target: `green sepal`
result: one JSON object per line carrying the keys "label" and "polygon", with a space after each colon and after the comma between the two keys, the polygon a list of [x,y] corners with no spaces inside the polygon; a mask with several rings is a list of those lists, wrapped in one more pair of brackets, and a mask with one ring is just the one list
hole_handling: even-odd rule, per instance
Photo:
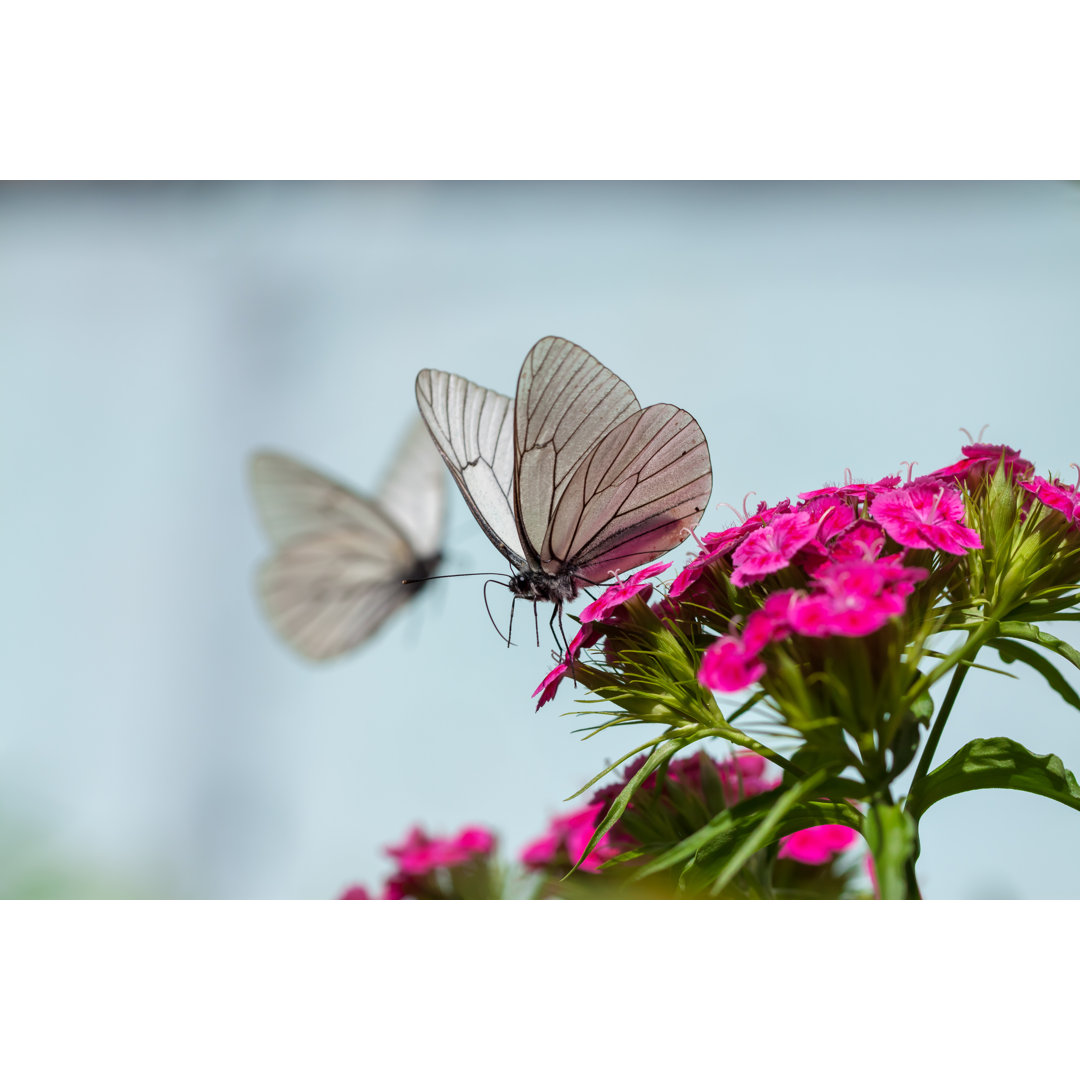
{"label": "green sepal", "polygon": [[1065,677],[1047,657],[1033,649],[1014,641],[997,639],[988,643],[990,647],[996,649],[1004,663],[1011,664],[1018,660],[1026,664],[1042,675],[1048,684],[1072,707],[1080,710],[1080,697]]}
{"label": "green sepal", "polygon": [[882,900],[901,900],[918,897],[909,897],[907,871],[908,863],[913,857],[917,834],[916,823],[912,815],[901,807],[878,804],[873,804],[866,813],[864,834],[873,857],[879,895]]}
{"label": "green sepal", "polygon": [[917,789],[910,794],[906,804],[908,812],[917,820],[937,801],[963,792],[984,789],[1013,789],[1041,795],[1080,811],[1080,786],[1073,775],[1056,755],[1037,756],[1015,741],[1004,737],[972,740],[926,776]]}

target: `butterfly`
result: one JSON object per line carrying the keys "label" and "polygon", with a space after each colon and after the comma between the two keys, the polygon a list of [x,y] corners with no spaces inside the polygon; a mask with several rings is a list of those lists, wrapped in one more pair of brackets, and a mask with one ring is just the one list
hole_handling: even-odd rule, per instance
{"label": "butterfly", "polygon": [[477,522],[513,569],[508,585],[514,597],[555,603],[553,617],[586,586],[653,560],[681,543],[698,523],[711,495],[712,477],[708,446],[700,427],[688,412],[666,403],[642,408],[629,386],[580,346],[559,337],[544,337],[528,352],[519,375],[515,400],[450,373],[424,368],[416,378],[416,396],[421,416]]}
{"label": "butterfly", "polygon": [[445,472],[423,424],[418,419],[409,429],[375,498],[366,497],[284,454],[257,452],[250,460],[251,489],[262,526],[277,550],[258,568],[257,591],[268,620],[287,643],[308,659],[325,660],[349,651],[370,638],[391,614],[415,596],[439,563],[445,513]]}

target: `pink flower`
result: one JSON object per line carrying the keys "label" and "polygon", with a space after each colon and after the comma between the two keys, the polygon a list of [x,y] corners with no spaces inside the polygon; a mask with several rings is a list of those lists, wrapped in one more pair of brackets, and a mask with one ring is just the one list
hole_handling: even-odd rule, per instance
{"label": "pink flower", "polygon": [[763,676],[767,669],[765,664],[758,659],[758,652],[750,648],[739,638],[731,636],[723,636],[705,650],[698,674],[698,680],[710,689],[724,693],[734,693],[751,685]]}
{"label": "pink flower", "polygon": [[811,522],[819,524],[815,539],[822,543],[826,543],[853,523],[856,517],[855,510],[847,500],[834,496],[820,496],[800,506],[800,511],[808,514]]}
{"label": "pink flower", "polygon": [[682,597],[691,592],[708,566],[721,560],[726,553],[727,549],[715,553],[704,548],[698,555],[694,557],[676,577],[670,587],[668,597],[673,600]]}
{"label": "pink flower", "polygon": [[347,888],[339,895],[338,899],[345,900],[369,900],[370,896],[364,886],[354,885]]}
{"label": "pink flower", "polygon": [[806,512],[797,512],[778,516],[745,539],[733,553],[732,559],[735,569],[729,578],[734,586],[741,587],[760,580],[772,573],[789,565],[794,555],[815,537],[818,526]]}
{"label": "pink flower", "polygon": [[814,581],[814,591],[792,601],[788,610],[789,625],[797,633],[811,637],[868,635],[883,626],[890,618],[904,613],[906,597],[914,590],[914,583],[925,578],[928,572],[924,568],[905,567],[897,561],[898,555],[871,563],[855,560],[842,563],[830,563],[819,572]]}
{"label": "pink flower", "polygon": [[977,443],[962,447],[961,451],[964,456],[962,460],[920,478],[921,483],[930,480],[950,480],[965,481],[972,485],[993,474],[1002,464],[1010,478],[1017,474],[1024,476],[1030,475],[1034,468],[1032,463],[1021,457],[1019,452],[1003,444],[987,444]]}
{"label": "pink flower", "polygon": [[555,697],[559,685],[568,671],[572,671],[573,666],[580,651],[591,647],[600,641],[604,633],[601,626],[592,623],[582,626],[570,643],[563,661],[547,674],[531,696],[541,695],[536,707],[536,712],[542,706]]}
{"label": "pink flower", "polygon": [[439,867],[450,867],[491,853],[495,842],[494,837],[488,830],[478,827],[466,827],[456,837],[445,839],[428,837],[419,827],[413,827],[400,847],[387,847],[386,852],[397,862],[401,873],[417,877],[422,876]]}
{"label": "pink flower", "polygon": [[555,698],[559,684],[569,669],[569,663],[561,662],[546,675],[533,693],[532,697],[540,695],[536,706],[536,710]]}
{"label": "pink flower", "polygon": [[878,495],[870,506],[871,516],[880,523],[891,538],[905,547],[938,549],[952,554],[963,555],[969,549],[983,547],[977,532],[961,524],[964,514],[963,499],[959,491],[951,487],[919,483],[912,486]]}
{"label": "pink flower", "polygon": [[1076,523],[1080,514],[1080,496],[1076,485],[1070,485],[1057,481],[1035,477],[1029,482],[1020,481],[1020,486],[1032,494],[1045,505],[1063,514],[1069,523]]}
{"label": "pink flower", "polygon": [[834,561],[862,560],[872,562],[878,558],[885,544],[885,535],[882,529],[877,523],[860,518],[837,536],[829,547],[830,558]]}
{"label": "pink flower", "polygon": [[[531,869],[542,870],[560,862],[560,855],[573,866],[582,855],[605,809],[601,804],[592,802],[581,809],[552,819],[545,834],[527,846],[521,853],[521,861]],[[578,868],[595,874],[603,863],[618,853],[618,849],[602,838]]]}
{"label": "pink flower", "polygon": [[632,597],[643,593],[646,600],[652,589],[652,585],[646,582],[647,578],[656,576],[670,568],[671,563],[653,564],[610,586],[599,598],[584,609],[579,617],[581,623],[600,622],[618,623],[623,615],[619,610]]}
{"label": "pink flower", "polygon": [[854,844],[860,835],[856,830],[846,826],[835,824],[823,824],[798,831],[783,838],[780,842],[778,858],[790,859],[812,866],[824,865],[837,853]]}

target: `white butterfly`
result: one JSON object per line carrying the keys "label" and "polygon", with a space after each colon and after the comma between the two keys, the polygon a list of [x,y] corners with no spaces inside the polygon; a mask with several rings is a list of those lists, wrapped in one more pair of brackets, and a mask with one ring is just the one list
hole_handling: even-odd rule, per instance
{"label": "white butterfly", "polygon": [[[257,590],[265,612],[277,632],[296,650],[310,659],[323,660],[342,654],[369,639],[392,613],[414,597],[440,561],[445,509],[445,473],[423,425],[417,420],[408,431],[376,498],[365,497],[281,453],[261,452],[252,456],[250,468],[251,485],[260,520],[276,551],[258,570]],[[421,579],[406,585],[402,579]]]}
{"label": "white butterfly", "polygon": [[479,525],[515,570],[508,585],[516,598],[553,601],[558,609],[578,595],[582,584],[595,584],[654,559],[681,543],[700,520],[711,493],[711,465],[706,439],[692,415],[670,404],[656,404],[643,410],[629,386],[582,348],[559,337],[545,337],[532,348],[521,367],[515,401],[453,374],[425,368],[415,380],[419,411]]}

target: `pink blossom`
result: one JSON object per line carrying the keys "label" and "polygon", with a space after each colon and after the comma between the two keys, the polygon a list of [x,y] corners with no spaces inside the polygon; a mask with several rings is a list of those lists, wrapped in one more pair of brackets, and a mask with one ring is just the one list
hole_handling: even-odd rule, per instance
{"label": "pink blossom", "polygon": [[695,587],[706,568],[719,562],[737,547],[748,536],[754,533],[775,516],[790,513],[790,500],[784,500],[772,508],[762,501],[755,513],[744,521],[723,531],[708,533],[700,541],[701,551],[691,558],[672,583],[668,593],[670,600],[690,595],[695,599],[705,599],[697,595],[699,591]]}
{"label": "pink blossom", "polygon": [[790,564],[794,555],[814,538],[818,527],[806,512],[797,512],[778,516],[745,539],[733,553],[732,560],[735,567],[730,579],[733,586],[740,587],[758,581]]}
{"label": "pink blossom", "polygon": [[886,537],[881,527],[875,522],[864,519],[859,519],[834,538],[829,548],[830,558],[835,561],[845,561],[859,559],[870,562],[875,561],[884,547]]}
{"label": "pink blossom", "polygon": [[371,899],[366,888],[358,885],[352,885],[347,888],[339,895],[338,899],[345,900],[367,900]]}
{"label": "pink blossom", "polygon": [[788,631],[786,619],[776,619],[770,612],[763,610],[757,610],[749,614],[744,625],[741,636],[742,643],[751,652],[760,652],[765,646],[786,636]]}
{"label": "pink blossom", "polygon": [[405,875],[422,876],[439,867],[450,867],[490,853],[495,845],[494,837],[488,830],[478,827],[466,827],[456,836],[450,839],[428,837],[419,827],[413,827],[400,847],[387,847],[386,851],[398,864],[399,870]]}
{"label": "pink blossom", "polygon": [[783,838],[780,842],[778,858],[795,860],[804,864],[816,866],[827,864],[835,854],[845,849],[857,841],[860,835],[855,829],[837,824],[824,824],[800,830]]}
{"label": "pink blossom", "polygon": [[[527,846],[521,853],[522,862],[531,869],[544,869],[559,861],[560,854],[572,864],[577,864],[604,812],[602,804],[592,802],[581,809],[552,819],[545,834]],[[578,868],[592,873],[597,872],[603,863],[618,853],[618,849],[602,837]]]}
{"label": "pink blossom", "polygon": [[604,633],[602,627],[594,623],[583,624],[570,643],[564,658],[552,671],[547,674],[533,693],[531,697],[541,696],[536,706],[536,710],[555,697],[558,687],[565,675],[572,670],[580,651],[591,647],[600,641]]}
{"label": "pink blossom", "polygon": [[680,573],[675,578],[669,590],[668,598],[673,600],[684,596],[692,590],[708,566],[721,560],[726,553],[726,549],[718,552],[712,552],[704,548],[698,555],[694,557]]}
{"label": "pink blossom", "polygon": [[1005,445],[976,443],[960,448],[964,458],[955,464],[945,467],[920,478],[921,483],[930,480],[956,480],[974,484],[993,474],[1001,464],[1010,478],[1017,474],[1024,476],[1030,475],[1034,467],[1032,463],[1021,457],[1019,452]]}
{"label": "pink blossom", "polygon": [[925,578],[928,572],[923,568],[903,566],[895,555],[870,563],[859,560],[827,564],[814,579],[814,591],[792,601],[788,610],[789,625],[797,633],[811,637],[840,636],[862,636],[875,632],[891,618],[904,613],[906,597],[914,590],[914,583]]}
{"label": "pink blossom", "polygon": [[563,678],[569,669],[569,663],[561,662],[546,675],[533,693],[532,697],[540,696],[536,706],[536,711],[555,697],[559,686]]}
{"label": "pink blossom", "polygon": [[961,524],[964,514],[963,497],[954,487],[918,483],[902,489],[881,494],[875,498],[870,507],[871,516],[880,523],[891,538],[905,547],[914,548],[933,548],[961,556],[969,549],[983,547],[977,532]]}
{"label": "pink blossom", "polygon": [[847,500],[834,496],[821,496],[809,501],[800,507],[800,511],[808,514],[811,522],[819,524],[815,538],[818,542],[826,543],[853,523],[856,517],[855,509]]}
{"label": "pink blossom", "polygon": [[817,525],[816,534],[798,552],[792,561],[807,573],[812,573],[829,560],[830,552],[827,543],[856,520],[856,509],[846,500],[833,496],[821,496],[801,505],[800,511],[808,514],[812,523]]}
{"label": "pink blossom", "polygon": [[1032,494],[1045,505],[1063,514],[1068,522],[1075,523],[1080,519],[1080,496],[1076,485],[1069,485],[1062,482],[1035,477],[1029,482],[1020,481],[1020,486]]}
{"label": "pink blossom", "polygon": [[705,650],[698,674],[699,681],[710,689],[724,693],[733,693],[750,686],[764,675],[767,669],[765,664],[758,659],[758,653],[747,647],[741,639],[733,636],[722,636]]}
{"label": "pink blossom", "polygon": [[584,609],[579,617],[581,623],[600,622],[617,623],[623,615],[619,610],[625,603],[638,594],[643,594],[646,601],[652,589],[652,585],[647,582],[647,578],[656,576],[670,568],[671,562],[653,564],[610,586],[599,598]]}

